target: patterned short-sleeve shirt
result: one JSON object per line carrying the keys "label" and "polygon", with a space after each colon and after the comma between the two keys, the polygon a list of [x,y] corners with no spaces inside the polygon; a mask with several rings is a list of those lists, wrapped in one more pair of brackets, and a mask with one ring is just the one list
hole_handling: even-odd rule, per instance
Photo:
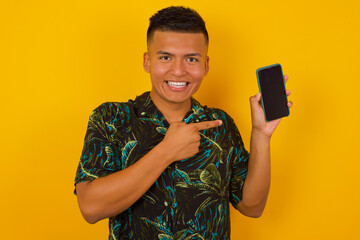
{"label": "patterned short-sleeve shirt", "polygon": [[[186,124],[219,119],[224,123],[220,126],[200,131],[201,138],[199,152],[192,157],[175,162],[168,166],[146,193],[130,207],[119,215],[109,218],[109,239],[167,240],[204,239],[209,240],[230,239],[229,201],[234,207],[242,198],[242,189],[246,175],[249,155],[245,149],[239,132],[232,118],[220,109],[203,107],[195,99],[191,97],[191,109],[183,120]],[[140,159],[159,143],[164,137],[169,126],[167,121],[151,100],[149,91],[134,99],[124,103],[112,102],[104,103],[94,110],[90,116],[82,153],[76,174],[75,184],[99,178],[124,169],[130,166]]]}

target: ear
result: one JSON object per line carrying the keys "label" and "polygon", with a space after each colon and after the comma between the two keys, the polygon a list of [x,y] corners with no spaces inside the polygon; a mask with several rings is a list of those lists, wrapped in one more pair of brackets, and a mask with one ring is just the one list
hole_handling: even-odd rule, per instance
{"label": "ear", "polygon": [[143,67],[145,71],[145,72],[149,73],[150,71],[150,57],[148,52],[145,52],[143,55]]}
{"label": "ear", "polygon": [[206,56],[205,65],[205,77],[208,73],[209,69],[209,56]]}

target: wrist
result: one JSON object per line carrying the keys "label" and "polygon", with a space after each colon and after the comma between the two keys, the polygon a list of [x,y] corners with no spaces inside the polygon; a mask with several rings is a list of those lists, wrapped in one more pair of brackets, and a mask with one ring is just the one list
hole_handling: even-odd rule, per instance
{"label": "wrist", "polygon": [[152,149],[155,151],[159,159],[161,159],[162,164],[166,165],[166,167],[168,166],[174,161],[172,155],[171,156],[171,151],[169,151],[169,149],[164,141],[161,142]]}
{"label": "wrist", "polygon": [[272,135],[273,134],[269,134],[265,133],[259,129],[253,127],[252,129],[251,136],[252,138],[261,139],[265,141],[269,141],[269,143]]}

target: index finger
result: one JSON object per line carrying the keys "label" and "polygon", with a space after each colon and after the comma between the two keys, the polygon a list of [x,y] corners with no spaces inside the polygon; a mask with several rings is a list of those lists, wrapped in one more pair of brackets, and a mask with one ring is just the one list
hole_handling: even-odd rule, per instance
{"label": "index finger", "polygon": [[288,75],[284,75],[284,81],[286,84],[289,78],[289,76]]}
{"label": "index finger", "polygon": [[207,129],[220,126],[222,123],[222,121],[220,120],[215,120],[213,121],[206,121],[197,123],[193,123],[194,127],[195,125],[198,131]]}

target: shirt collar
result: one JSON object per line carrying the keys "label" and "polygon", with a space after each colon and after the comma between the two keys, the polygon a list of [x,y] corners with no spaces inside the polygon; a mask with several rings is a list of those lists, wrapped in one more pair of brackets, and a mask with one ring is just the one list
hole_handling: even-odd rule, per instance
{"label": "shirt collar", "polygon": [[[166,127],[170,126],[169,125],[162,113],[157,109],[150,96],[150,92],[146,92],[141,95],[136,97],[135,101],[135,105],[137,109],[137,115],[141,118],[150,118],[159,123],[160,123]],[[205,117],[205,111],[207,108],[207,106],[203,106],[195,99],[191,96],[191,108],[185,116],[183,121],[186,123],[198,122],[202,121]]]}

